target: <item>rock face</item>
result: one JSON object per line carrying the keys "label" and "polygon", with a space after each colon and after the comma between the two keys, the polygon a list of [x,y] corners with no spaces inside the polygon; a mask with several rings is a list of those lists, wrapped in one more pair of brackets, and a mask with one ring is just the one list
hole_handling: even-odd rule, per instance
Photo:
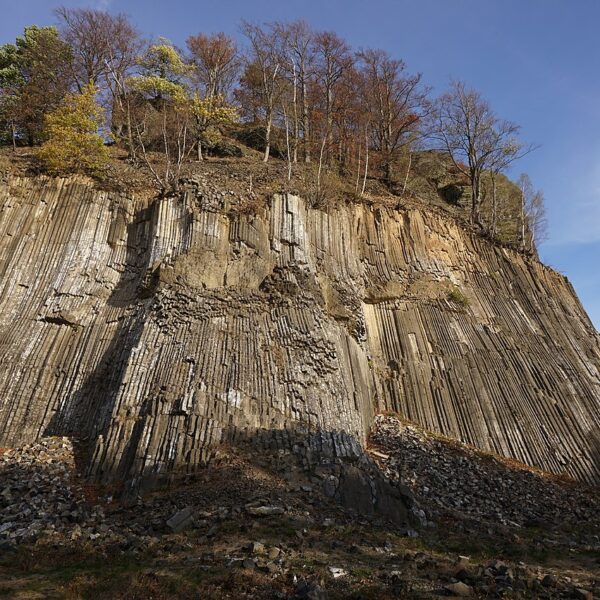
{"label": "rock face", "polygon": [[46,435],[74,436],[92,477],[108,482],[128,480],[134,484],[192,470],[210,460],[219,444],[260,429],[277,430],[301,427],[348,433],[363,442],[377,411],[397,411],[427,428],[545,469],[595,483],[600,482],[600,340],[568,282],[549,268],[473,236],[444,215],[416,210],[350,205],[324,211],[308,208],[301,198],[278,194],[254,215],[233,210],[228,193],[208,193],[201,183],[189,184],[180,196],[146,202],[98,191],[82,179],[13,178],[0,185],[0,446],[30,443]]}

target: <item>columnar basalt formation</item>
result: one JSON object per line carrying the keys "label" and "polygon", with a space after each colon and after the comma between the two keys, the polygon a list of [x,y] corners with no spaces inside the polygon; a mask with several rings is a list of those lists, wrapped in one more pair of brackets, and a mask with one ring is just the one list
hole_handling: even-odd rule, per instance
{"label": "columnar basalt formation", "polygon": [[231,194],[207,192],[202,182],[189,182],[180,195],[146,202],[97,190],[83,179],[11,178],[0,186],[0,445],[25,444],[47,434],[76,437],[86,458],[90,475],[102,481],[140,481],[188,471],[208,462],[218,445],[257,430],[307,429],[344,432],[364,442],[376,411],[396,411],[432,430],[557,473],[565,472],[587,482],[600,482],[600,339],[565,278],[539,263],[480,239],[443,215],[416,209],[395,209],[354,204],[318,211],[292,195],[276,195],[254,213],[237,210]]}

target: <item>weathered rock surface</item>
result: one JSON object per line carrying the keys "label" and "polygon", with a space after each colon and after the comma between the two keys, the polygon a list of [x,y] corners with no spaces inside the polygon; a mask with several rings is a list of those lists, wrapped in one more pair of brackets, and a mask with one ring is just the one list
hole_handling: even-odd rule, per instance
{"label": "weathered rock surface", "polygon": [[348,205],[325,212],[308,208],[300,198],[279,194],[255,215],[236,212],[226,191],[208,193],[205,181],[191,182],[181,197],[157,199],[150,204],[96,190],[80,179],[11,178],[0,187],[0,446],[30,443],[45,435],[76,436],[90,475],[102,481],[154,482],[209,462],[221,441],[233,442],[258,430],[294,429],[298,425],[329,431],[343,431],[363,442],[377,411],[395,410],[428,428],[544,469],[596,483],[600,480],[600,340],[568,282],[553,270],[473,236],[444,216],[420,211]]}

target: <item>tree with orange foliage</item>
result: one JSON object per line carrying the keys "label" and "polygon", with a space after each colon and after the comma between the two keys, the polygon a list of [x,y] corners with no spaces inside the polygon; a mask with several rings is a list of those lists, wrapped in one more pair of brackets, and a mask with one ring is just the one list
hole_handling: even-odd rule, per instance
{"label": "tree with orange foliage", "polygon": [[213,35],[206,35],[202,33],[188,37],[186,42],[190,55],[190,61],[194,68],[192,78],[204,96],[208,100],[216,96],[226,99],[229,95],[238,75],[240,67],[240,59],[235,41],[221,32]]}
{"label": "tree with orange foliage", "polygon": [[421,75],[408,75],[403,61],[394,59],[386,52],[382,50],[366,49],[357,54],[363,76],[364,97],[370,117],[374,145],[380,152],[385,181],[389,187],[394,184],[394,163],[399,150],[410,143],[416,137],[422,116],[429,110],[429,103],[427,99],[428,90],[420,85]]}

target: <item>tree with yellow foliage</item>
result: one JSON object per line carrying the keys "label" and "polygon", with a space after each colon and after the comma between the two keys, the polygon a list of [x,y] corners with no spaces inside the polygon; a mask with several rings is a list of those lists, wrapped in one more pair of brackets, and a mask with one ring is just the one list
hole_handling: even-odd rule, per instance
{"label": "tree with yellow foliage", "polygon": [[81,173],[91,175],[98,175],[107,163],[109,156],[103,137],[100,133],[104,120],[102,110],[96,101],[97,90],[93,84],[84,85],[81,93],[68,93],[60,106],[46,115],[43,133],[46,140],[42,145],[38,153],[38,157],[47,172],[54,175],[73,173]]}
{"label": "tree with yellow foliage", "polygon": [[190,82],[195,66],[186,63],[177,49],[167,40],[160,38],[159,43],[149,47],[138,63],[140,73],[129,78],[127,82],[135,109],[131,113],[131,121],[136,144],[135,153],[144,163],[163,192],[177,191],[182,167],[195,146],[198,152],[198,160],[202,160],[202,143],[211,143],[211,136],[218,135],[218,127],[237,120],[236,111],[219,95],[201,97],[198,92],[192,93]]}
{"label": "tree with yellow foliage", "polygon": [[139,73],[126,81],[135,106],[130,117],[136,145],[136,152],[151,173],[162,192],[174,191],[178,188],[180,171],[192,148],[193,142],[189,133],[192,116],[186,83],[190,68],[184,61],[179,52],[169,41],[161,38],[159,44],[151,45],[138,61]]}
{"label": "tree with yellow foliage", "polygon": [[203,160],[202,149],[202,144],[210,140],[210,131],[222,125],[226,125],[237,121],[237,112],[234,107],[228,104],[221,95],[207,96],[203,98],[196,93],[191,100],[192,106],[192,110],[195,120],[195,126],[197,150],[197,158],[199,161]]}

